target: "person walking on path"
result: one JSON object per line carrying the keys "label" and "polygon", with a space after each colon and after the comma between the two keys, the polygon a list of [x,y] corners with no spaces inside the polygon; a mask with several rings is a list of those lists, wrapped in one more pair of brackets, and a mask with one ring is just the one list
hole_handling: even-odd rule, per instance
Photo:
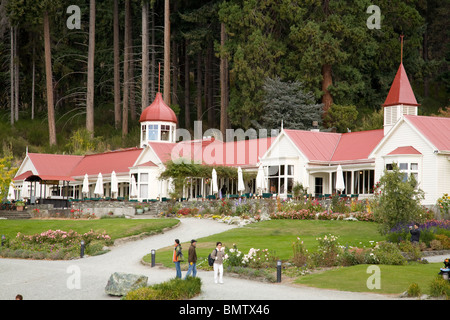
{"label": "person walking on path", "polygon": [[180,244],[179,239],[175,239],[174,249],[173,256],[173,262],[175,263],[176,271],[176,277],[181,279],[182,275],[181,272],[181,268],[180,263],[182,259],[182,248]]}
{"label": "person walking on path", "polygon": [[192,271],[192,277],[196,277],[197,271],[196,266],[197,258],[196,249],[196,245],[197,241],[193,239],[192,241],[191,239],[191,246],[189,247],[188,254],[188,263],[189,265],[188,270],[186,274],[185,279],[191,274]]}
{"label": "person walking on path", "polygon": [[211,254],[211,256],[214,260],[213,268],[214,270],[214,280],[216,284],[218,283],[223,284],[223,262],[225,255],[225,247],[223,247],[221,242],[217,242],[216,247]]}

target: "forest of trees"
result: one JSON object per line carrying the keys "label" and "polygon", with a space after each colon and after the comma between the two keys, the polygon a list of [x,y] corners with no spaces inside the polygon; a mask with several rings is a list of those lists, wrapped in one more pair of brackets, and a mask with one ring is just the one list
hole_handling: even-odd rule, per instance
{"label": "forest of trees", "polygon": [[[158,89],[162,92],[165,100],[176,112],[180,127],[191,129],[194,121],[202,120],[205,128],[247,128],[266,124],[279,125],[283,119],[274,119],[270,103],[278,90],[272,86],[279,84],[279,94],[293,92],[285,86],[290,83],[301,89],[303,97],[292,97],[292,108],[296,108],[295,101],[309,101],[311,106],[321,105],[324,116],[322,126],[356,130],[379,127],[380,111],[400,62],[400,34],[404,35],[403,61],[418,101],[421,105],[420,114],[435,114],[449,106],[450,88],[450,41],[449,32],[450,0],[301,0],[76,0],[0,0],[0,136],[6,149],[12,149],[14,154],[24,152],[27,145],[31,150],[51,152],[75,152],[80,139],[94,142],[94,149],[120,148],[138,144],[140,112],[152,102]],[[367,21],[371,14],[366,11],[370,5],[378,5],[381,13],[380,28],[368,28]],[[338,123],[340,111],[350,113],[348,124]],[[285,119],[285,128],[297,120]],[[76,21],[78,7],[81,20]],[[299,115],[303,112],[287,113]]]}

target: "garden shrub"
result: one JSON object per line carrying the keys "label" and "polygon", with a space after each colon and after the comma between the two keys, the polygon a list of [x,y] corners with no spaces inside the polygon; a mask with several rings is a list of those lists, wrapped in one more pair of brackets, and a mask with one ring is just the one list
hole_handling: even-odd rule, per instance
{"label": "garden shrub", "polygon": [[407,291],[407,295],[410,297],[419,297],[421,294],[421,290],[418,284],[417,283],[413,283],[408,287]]}
{"label": "garden shrub", "polygon": [[394,162],[392,171],[384,170],[384,175],[380,178],[380,182],[376,186],[375,194],[376,198],[374,202],[374,213],[376,220],[379,224],[380,232],[384,234],[388,233],[391,229],[400,224],[405,224],[413,221],[422,222],[423,209],[421,205],[421,201],[424,197],[424,192],[417,188],[417,183],[413,175],[410,175],[406,181],[404,181],[404,172],[401,172],[398,166]]}
{"label": "garden shrub", "polygon": [[201,292],[201,279],[197,277],[189,277],[185,280],[175,278],[165,282],[147,287],[141,288],[128,292],[124,299],[125,300],[184,300],[193,298]]}
{"label": "garden shrub", "polygon": [[293,248],[293,262],[295,266],[300,267],[305,267],[309,264],[310,256],[307,249],[306,249],[303,244],[303,240],[302,242],[298,236],[296,242],[294,242],[292,246]]}
{"label": "garden shrub", "polygon": [[385,242],[381,242],[378,246],[378,248],[375,248],[374,253],[379,260],[380,265],[381,264],[392,265],[404,265],[406,264],[406,260],[401,253],[401,252],[397,245],[393,243]]}
{"label": "garden shrub", "polygon": [[398,246],[400,251],[404,252],[405,256],[406,259],[410,261],[417,261],[421,259],[422,255],[420,246],[416,244],[413,244],[409,241],[402,241]]}
{"label": "garden shrub", "polygon": [[434,297],[444,297],[449,300],[450,294],[450,284],[448,280],[444,280],[441,276],[437,276],[431,281],[430,286],[430,295]]}

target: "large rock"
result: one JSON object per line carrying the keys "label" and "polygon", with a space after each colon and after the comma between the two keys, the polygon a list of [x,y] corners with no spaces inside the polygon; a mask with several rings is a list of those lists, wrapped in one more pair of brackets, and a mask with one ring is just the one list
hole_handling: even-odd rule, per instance
{"label": "large rock", "polygon": [[129,291],[134,290],[147,285],[148,277],[143,275],[128,274],[116,272],[111,275],[105,288],[105,292],[110,295],[119,296],[126,295]]}

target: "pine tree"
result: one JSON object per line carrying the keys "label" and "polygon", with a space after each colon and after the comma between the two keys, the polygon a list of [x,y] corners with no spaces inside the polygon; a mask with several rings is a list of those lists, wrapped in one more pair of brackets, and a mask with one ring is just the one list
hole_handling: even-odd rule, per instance
{"label": "pine tree", "polygon": [[272,79],[267,77],[263,87],[265,95],[264,102],[264,107],[263,126],[268,129],[275,129],[281,127],[281,121],[283,121],[283,127],[289,129],[298,129],[303,130],[311,128],[314,120],[320,124],[322,112],[322,105],[316,103],[313,93],[306,91],[302,83],[297,81],[291,82],[283,82],[278,78]]}

